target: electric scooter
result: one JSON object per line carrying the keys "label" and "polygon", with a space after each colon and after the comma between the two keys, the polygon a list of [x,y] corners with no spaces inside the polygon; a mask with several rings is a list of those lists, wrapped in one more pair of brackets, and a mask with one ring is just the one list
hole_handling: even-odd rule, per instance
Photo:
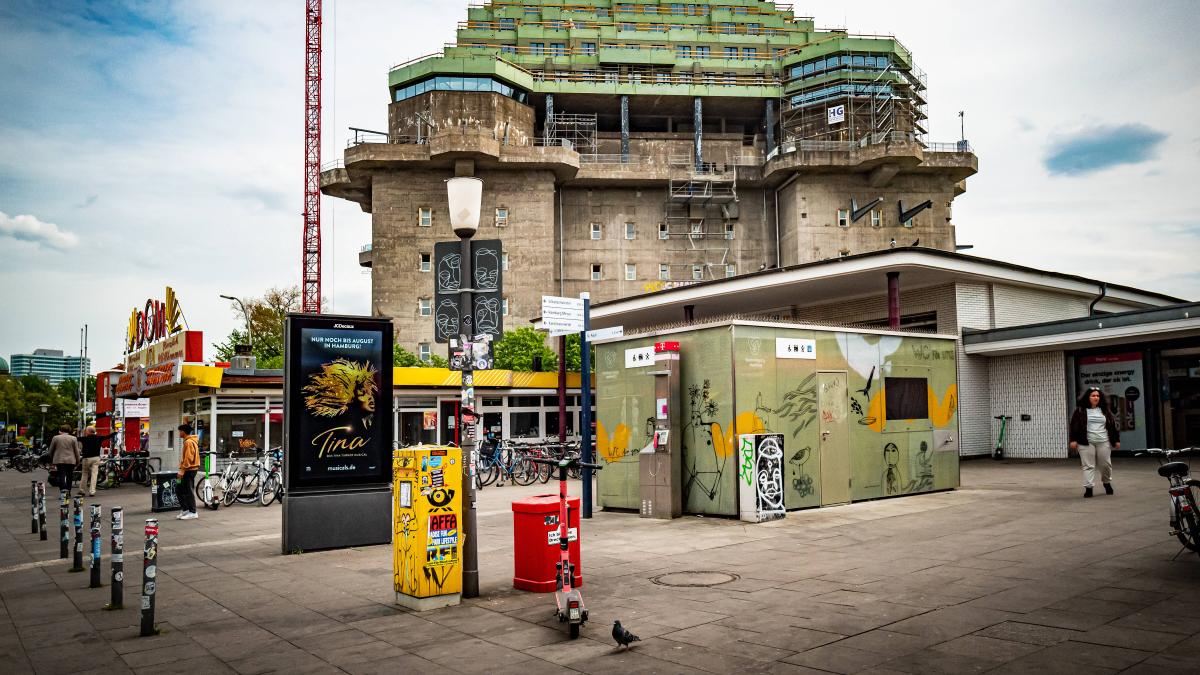
{"label": "electric scooter", "polygon": [[581,626],[588,620],[588,614],[580,590],[573,587],[573,581],[575,569],[569,559],[569,534],[568,469],[584,467],[599,470],[604,468],[600,465],[582,462],[578,457],[565,456],[559,460],[536,458],[529,458],[533,462],[557,467],[559,475],[559,495],[560,499],[559,520],[559,538],[560,560],[556,565],[557,581],[555,595],[558,621],[568,623],[570,640],[578,638]]}
{"label": "electric scooter", "polygon": [[1000,420],[1000,428],[999,433],[993,454],[993,459],[998,461],[1005,459],[1005,443],[1007,422],[1013,418],[1010,416],[1002,415],[994,417],[994,419]]}

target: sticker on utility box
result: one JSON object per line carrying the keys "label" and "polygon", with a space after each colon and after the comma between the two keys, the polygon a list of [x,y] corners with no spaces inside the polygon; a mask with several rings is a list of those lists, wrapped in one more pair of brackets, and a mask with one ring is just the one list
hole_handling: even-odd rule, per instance
{"label": "sticker on utility box", "polygon": [[816,360],[816,355],[815,340],[809,339],[776,338],[776,357],[783,359],[805,359]]}
{"label": "sticker on utility box", "polygon": [[[559,544],[561,540],[560,531],[556,529],[547,533],[548,541],[548,545],[555,545]],[[578,537],[577,528],[569,528],[568,533],[568,541],[576,541]]]}

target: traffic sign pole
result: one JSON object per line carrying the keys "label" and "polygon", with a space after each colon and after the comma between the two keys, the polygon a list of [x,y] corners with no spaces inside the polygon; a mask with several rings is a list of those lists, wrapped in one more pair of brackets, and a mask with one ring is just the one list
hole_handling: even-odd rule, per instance
{"label": "traffic sign pole", "polygon": [[580,395],[581,458],[585,464],[582,470],[582,518],[588,519],[592,518],[593,489],[593,470],[586,465],[592,463],[592,432],[591,391],[589,335],[590,313],[590,298],[587,292],[580,294],[583,301],[583,330],[580,334],[581,364]]}

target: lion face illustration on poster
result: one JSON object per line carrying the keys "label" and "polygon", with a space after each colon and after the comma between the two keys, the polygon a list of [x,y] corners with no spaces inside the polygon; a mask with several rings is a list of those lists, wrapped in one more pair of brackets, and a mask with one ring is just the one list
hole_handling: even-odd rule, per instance
{"label": "lion face illustration on poster", "polygon": [[377,371],[371,362],[357,362],[341,358],[328,363],[322,364],[320,372],[309,375],[310,383],[303,387],[305,394],[305,406],[311,414],[317,417],[335,417],[346,413],[356,406],[369,415],[375,411],[375,396],[378,392]]}

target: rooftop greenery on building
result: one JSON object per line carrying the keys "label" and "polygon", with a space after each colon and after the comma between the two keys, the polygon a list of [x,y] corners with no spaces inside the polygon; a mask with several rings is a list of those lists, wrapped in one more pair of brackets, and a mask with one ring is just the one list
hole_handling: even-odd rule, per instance
{"label": "rooftop greenery on building", "polygon": [[[520,100],[529,93],[590,93],[771,98],[827,89],[830,82],[861,82],[879,87],[891,83],[918,91],[924,89],[924,75],[914,66],[910,52],[893,36],[853,35],[844,30],[817,29],[811,18],[794,16],[790,6],[752,0],[700,0],[684,3],[655,0],[600,1],[565,4],[551,0],[530,0],[523,2],[491,2],[469,6],[467,20],[459,23],[455,42],[445,45],[442,51],[394,66],[388,79],[394,102],[430,90],[496,91]],[[423,83],[439,75],[458,76],[429,84]]]}

